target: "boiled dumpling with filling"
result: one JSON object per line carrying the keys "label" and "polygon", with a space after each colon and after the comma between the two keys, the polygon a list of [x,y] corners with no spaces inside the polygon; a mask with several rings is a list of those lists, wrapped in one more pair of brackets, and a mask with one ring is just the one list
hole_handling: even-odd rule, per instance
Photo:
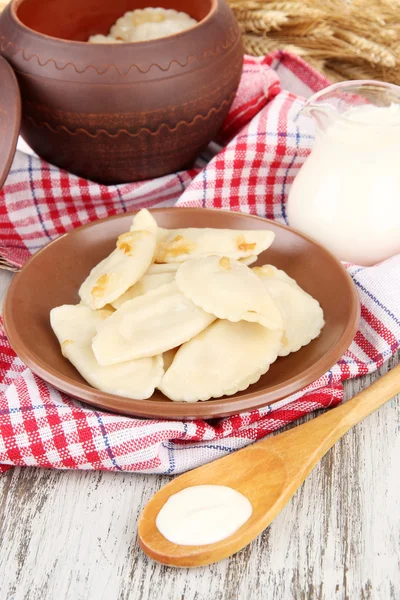
{"label": "boiled dumpling with filling", "polygon": [[324,325],[324,317],[322,309],[317,300],[305,291],[291,278],[284,272],[271,265],[253,268],[253,272],[257,275],[264,284],[279,308],[284,318],[285,328],[282,347],[279,352],[279,356],[285,356],[300,349],[319,335]]}
{"label": "boiled dumpling with filling", "polygon": [[157,355],[180,345],[195,336],[208,326],[216,318],[197,306],[180,292],[175,281],[174,281],[124,303],[103,325],[93,341],[93,351],[98,362],[102,365],[116,364],[128,360]]}
{"label": "boiled dumpling with filling", "polygon": [[252,267],[252,271],[259,276],[264,280],[271,279],[278,279],[290,282],[295,285],[298,285],[295,279],[291,278],[285,271],[281,270],[276,267],[272,265],[267,264],[265,265]]}
{"label": "boiled dumpling with filling", "polygon": [[148,399],[153,393],[155,388],[159,383],[163,374],[163,360],[161,355],[153,357],[129,361],[116,365],[104,367],[99,365],[94,356],[92,348],[92,341],[99,325],[103,324],[113,312],[104,309],[97,311],[93,311],[84,304],[79,305],[65,305],[53,309],[50,314],[51,326],[60,343],[63,355],[69,360],[88,383],[99,390],[120,396],[137,399]]}
{"label": "boiled dumpling with filling", "polygon": [[153,261],[156,248],[156,239],[157,225],[155,220],[146,209],[138,213],[134,219],[131,230],[119,236],[115,250],[106,258],[94,267],[79,289],[80,298],[86,305],[93,309],[99,309],[116,300],[141,278]]}
{"label": "boiled dumpling with filling", "polygon": [[239,262],[248,266],[254,263],[258,260],[258,256],[256,255],[253,255],[239,259]]}
{"label": "boiled dumpling with filling", "polygon": [[[161,274],[168,273],[176,273],[182,263],[155,263],[151,264],[147,271],[145,275]],[[258,260],[258,255],[251,255],[251,256],[240,258],[239,262],[246,265],[250,265],[254,263]]]}
{"label": "boiled dumpling with filling", "polygon": [[274,330],[282,330],[284,325],[280,311],[262,281],[247,266],[227,257],[211,256],[189,260],[181,265],[176,275],[176,282],[181,292],[199,307],[221,319],[227,319],[234,322],[242,320],[259,323]]}
{"label": "boiled dumpling with filling", "polygon": [[147,275],[159,274],[168,272],[169,273],[176,273],[180,265],[180,263],[152,263],[145,274],[149,274]]}
{"label": "boiled dumpling with filling", "polygon": [[147,272],[135,285],[130,288],[121,296],[117,300],[113,301],[112,306],[116,309],[120,307],[126,301],[145,294],[151,290],[159,287],[167,283],[174,281],[175,277],[175,272],[165,272],[149,274]]}
{"label": "boiled dumpling with filling", "polygon": [[192,228],[171,230],[161,228],[157,229],[157,249],[155,259],[155,263],[166,263],[183,262],[191,258],[216,255],[237,259],[258,255],[269,247],[275,238],[274,233],[268,230],[238,230],[203,228]]}
{"label": "boiled dumpling with filling", "polygon": [[268,371],[269,367],[276,359],[281,345],[282,331],[273,331],[258,324],[242,321],[234,323],[226,320],[218,320],[197,336],[181,346],[169,368],[164,375],[158,388],[171,400],[177,401],[196,402],[233,394],[246,389]]}
{"label": "boiled dumpling with filling", "polygon": [[157,223],[155,219],[150,212],[146,209],[142,209],[136,214],[134,218],[131,226],[130,231],[145,230],[149,231],[157,236],[158,227]]}

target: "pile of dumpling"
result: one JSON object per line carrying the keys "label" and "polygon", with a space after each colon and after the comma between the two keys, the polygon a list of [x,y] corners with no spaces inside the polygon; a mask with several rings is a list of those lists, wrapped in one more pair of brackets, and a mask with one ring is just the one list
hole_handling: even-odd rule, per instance
{"label": "pile of dumpling", "polygon": [[134,399],[150,398],[156,388],[173,401],[194,402],[234,394],[257,382],[277,358],[298,350],[318,336],[324,324],[323,312],[318,302],[298,286],[293,279],[273,266],[249,267],[273,242],[274,234],[267,230],[228,230],[207,228],[169,229],[160,228],[148,210],[142,210],[134,217],[131,230],[119,236],[115,250],[95,267],[80,287],[81,304],[59,306],[50,312],[51,326],[60,343],[63,355],[71,362],[89,384],[102,391]]}
{"label": "pile of dumpling", "polygon": [[150,7],[142,9],[137,9],[127,12],[121,17],[116,22],[111,28],[108,35],[97,34],[88,38],[89,43],[104,43],[111,44],[127,42],[139,42],[152,40],[172,35],[183,31],[197,24],[197,21],[184,12],[180,12],[173,9],[166,9],[158,7]]}

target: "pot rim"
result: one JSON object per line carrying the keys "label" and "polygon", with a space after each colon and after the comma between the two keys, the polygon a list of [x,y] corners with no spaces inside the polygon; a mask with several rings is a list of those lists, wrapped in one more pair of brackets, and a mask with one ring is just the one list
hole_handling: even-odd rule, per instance
{"label": "pot rim", "polygon": [[[144,48],[150,44],[162,43],[166,40],[178,38],[187,35],[191,32],[207,23],[213,17],[217,10],[219,4],[221,0],[210,0],[211,4],[211,9],[203,19],[192,26],[180,32],[159,38],[144,41],[134,42],[122,42],[114,45],[112,44],[101,43],[91,44],[92,47],[99,47],[104,49],[105,47],[111,51],[115,48],[134,47]],[[17,14],[19,7],[28,0],[12,0],[10,4],[10,14],[20,28],[32,35],[65,45],[82,46],[87,46],[89,42],[85,41],[69,40],[48,35],[35,30],[24,24],[20,19]]]}

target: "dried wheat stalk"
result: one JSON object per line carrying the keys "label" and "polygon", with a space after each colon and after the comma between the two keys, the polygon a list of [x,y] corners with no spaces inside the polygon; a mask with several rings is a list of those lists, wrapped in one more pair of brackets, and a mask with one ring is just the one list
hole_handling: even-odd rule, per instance
{"label": "dried wheat stalk", "polygon": [[400,0],[326,0],[322,3],[315,0],[270,1],[266,0],[228,0],[240,24],[245,48],[249,54],[261,55],[279,48],[285,48],[299,55],[334,81],[345,79],[380,79],[400,84],[400,21],[398,17],[400,9]]}

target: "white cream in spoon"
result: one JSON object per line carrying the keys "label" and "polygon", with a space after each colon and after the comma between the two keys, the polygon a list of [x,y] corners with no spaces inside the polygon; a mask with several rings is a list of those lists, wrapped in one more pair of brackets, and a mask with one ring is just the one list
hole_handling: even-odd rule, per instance
{"label": "white cream in spoon", "polygon": [[185,488],[170,497],[161,509],[156,518],[156,525],[161,534],[172,543],[179,545],[208,545],[222,540],[235,533],[252,515],[252,505],[246,497],[235,489],[221,485],[199,485]]}

